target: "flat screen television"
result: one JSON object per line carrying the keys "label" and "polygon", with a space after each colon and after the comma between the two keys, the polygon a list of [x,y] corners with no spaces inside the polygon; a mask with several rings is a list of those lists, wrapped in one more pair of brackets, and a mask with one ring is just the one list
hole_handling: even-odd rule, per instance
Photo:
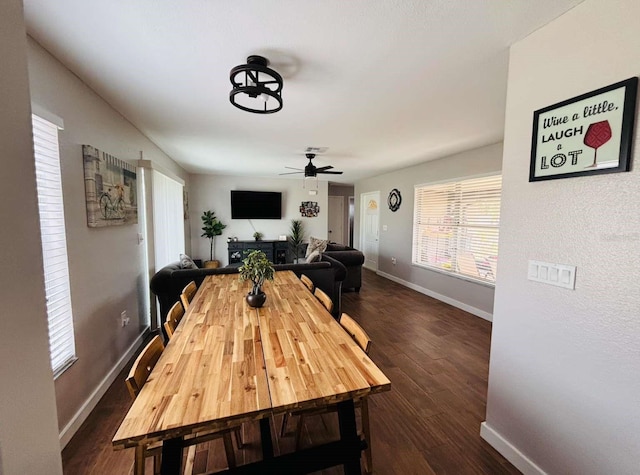
{"label": "flat screen television", "polygon": [[231,190],[231,215],[232,219],[281,219],[282,196],[282,192],[241,191]]}

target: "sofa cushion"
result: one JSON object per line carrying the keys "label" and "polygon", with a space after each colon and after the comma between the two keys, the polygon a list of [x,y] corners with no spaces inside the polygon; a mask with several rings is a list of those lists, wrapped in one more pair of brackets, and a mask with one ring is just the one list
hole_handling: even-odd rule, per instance
{"label": "sofa cushion", "polygon": [[188,255],[184,254],[180,254],[180,258],[179,265],[181,269],[197,269],[198,267],[195,263]]}
{"label": "sofa cushion", "polygon": [[320,259],[321,254],[320,253],[318,250],[315,250],[309,254],[306,259],[307,264],[308,263],[311,263],[317,261],[321,260]]}
{"label": "sofa cushion", "polygon": [[305,257],[308,258],[311,253],[317,250],[319,253],[323,253],[327,249],[328,240],[324,240],[312,237],[310,237],[309,243],[307,247]]}
{"label": "sofa cushion", "polygon": [[355,250],[355,249],[349,246],[330,242],[327,245],[326,251],[338,251]]}

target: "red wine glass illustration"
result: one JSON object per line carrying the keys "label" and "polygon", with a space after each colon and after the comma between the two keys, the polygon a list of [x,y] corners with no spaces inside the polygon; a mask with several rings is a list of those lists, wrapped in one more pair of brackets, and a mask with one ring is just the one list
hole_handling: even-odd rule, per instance
{"label": "red wine glass illustration", "polygon": [[587,167],[588,168],[597,166],[597,149],[609,141],[612,136],[611,126],[607,120],[599,122],[593,123],[588,127],[584,140],[584,144],[589,147],[594,148],[594,159],[593,164]]}

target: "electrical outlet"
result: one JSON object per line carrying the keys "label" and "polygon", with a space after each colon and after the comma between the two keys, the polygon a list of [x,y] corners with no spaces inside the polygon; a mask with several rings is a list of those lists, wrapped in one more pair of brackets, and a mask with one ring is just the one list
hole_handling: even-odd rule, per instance
{"label": "electrical outlet", "polygon": [[391,260],[392,264],[395,265],[396,265],[397,261],[395,257],[392,257]]}
{"label": "electrical outlet", "polygon": [[121,312],[121,323],[122,327],[124,327],[128,325],[130,321],[130,318],[129,318],[126,310],[125,310]]}

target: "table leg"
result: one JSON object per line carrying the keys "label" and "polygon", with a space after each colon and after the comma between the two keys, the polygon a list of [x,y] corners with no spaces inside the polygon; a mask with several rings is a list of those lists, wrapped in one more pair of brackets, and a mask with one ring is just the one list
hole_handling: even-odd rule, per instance
{"label": "table leg", "polygon": [[[354,403],[352,399],[338,403],[337,405],[339,420],[340,439],[344,442],[351,440],[359,440],[357,432]],[[360,460],[361,452],[359,448],[356,452],[350,453],[344,464],[344,469],[345,475],[361,475]]]}
{"label": "table leg", "polygon": [[163,442],[162,452],[161,475],[179,475],[182,471],[182,464],[183,438],[178,438],[176,439],[168,439]]}
{"label": "table leg", "polygon": [[270,459],[274,457],[274,453],[273,444],[271,436],[270,419],[269,417],[265,417],[259,420],[260,425],[260,429],[262,450],[263,460]]}

